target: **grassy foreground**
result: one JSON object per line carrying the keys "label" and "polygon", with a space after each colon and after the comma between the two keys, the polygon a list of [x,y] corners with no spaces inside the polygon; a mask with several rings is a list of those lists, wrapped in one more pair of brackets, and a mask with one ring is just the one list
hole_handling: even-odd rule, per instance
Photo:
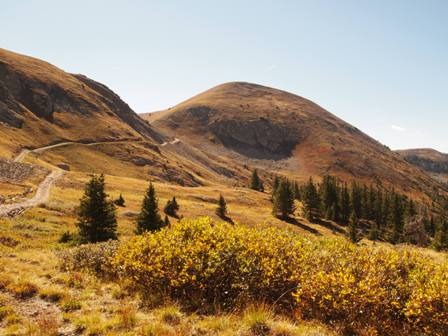
{"label": "grassy foreground", "polygon": [[[57,242],[63,232],[75,230],[75,210],[87,176],[71,172],[52,189],[52,197],[47,206],[29,210],[17,218],[0,220],[0,335],[297,335],[442,335],[446,335],[448,275],[446,255],[410,247],[356,246],[335,235],[332,229],[302,221],[302,226],[283,223],[270,217],[270,203],[266,195],[245,190],[224,190],[233,218],[248,225],[221,223],[205,218],[172,222],[172,226],[154,235],[134,237],[135,219],[147,182],[108,176],[109,193],[115,198],[123,192],[127,206],[118,212],[120,244],[87,245],[73,249]],[[181,213],[185,218],[194,218],[201,214],[213,214],[219,187],[181,188],[158,183],[161,205],[172,195],[180,195]],[[257,208],[251,203],[256,198]]]}

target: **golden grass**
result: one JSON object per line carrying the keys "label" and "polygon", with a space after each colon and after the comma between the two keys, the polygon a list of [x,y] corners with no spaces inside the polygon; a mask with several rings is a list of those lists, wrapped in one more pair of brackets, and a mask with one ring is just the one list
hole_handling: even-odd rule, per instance
{"label": "golden grass", "polygon": [[[0,219],[0,236],[9,236],[19,243],[15,246],[0,245],[0,283],[5,287],[2,291],[7,295],[7,304],[0,303],[0,308],[12,303],[16,309],[7,314],[13,316],[0,322],[0,329],[6,335],[25,334],[42,335],[42,328],[66,328],[74,330],[83,330],[85,334],[114,335],[192,335],[199,328],[204,331],[204,335],[234,335],[243,333],[247,328],[240,313],[211,316],[201,316],[183,313],[174,305],[150,309],[139,306],[139,298],[128,289],[112,284],[104,283],[88,275],[76,273],[62,273],[57,266],[57,261],[54,251],[65,247],[57,242],[61,234],[68,230],[72,232],[76,230],[75,209],[82,194],[84,185],[89,177],[85,174],[77,172],[70,172],[52,188],[50,201],[45,206],[28,210],[20,216],[12,219]],[[231,216],[237,220],[244,220],[254,216],[249,225],[268,225],[287,226],[300,232],[300,228],[282,222],[270,216],[270,206],[267,194],[256,193],[242,188],[223,188],[217,185],[213,186],[194,188],[182,187],[161,183],[155,183],[161,209],[169,198],[175,195],[181,207],[179,214],[186,217],[193,217],[205,214],[214,216],[215,200],[221,190],[227,198]],[[120,237],[125,240],[132,236],[135,226],[135,218],[129,215],[139,212],[141,200],[149,182],[140,179],[112,176],[106,176],[107,192],[114,198],[122,193],[126,201],[126,208],[118,208],[118,217]],[[20,297],[28,283],[39,289],[34,294],[34,301],[24,300]],[[25,305],[32,305],[37,312],[37,316],[32,316]],[[325,228],[320,228],[324,234],[332,234]],[[273,331],[277,324],[272,321]]]}

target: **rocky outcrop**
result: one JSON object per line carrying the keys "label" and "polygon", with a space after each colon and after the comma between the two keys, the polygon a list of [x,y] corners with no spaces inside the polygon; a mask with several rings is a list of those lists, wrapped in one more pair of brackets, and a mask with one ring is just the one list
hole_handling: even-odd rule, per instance
{"label": "rocky outcrop", "polygon": [[282,125],[275,124],[264,118],[256,120],[243,121],[229,120],[216,121],[210,125],[211,131],[223,145],[239,153],[252,158],[263,159],[281,159],[289,157],[292,151],[304,135],[288,128]]}

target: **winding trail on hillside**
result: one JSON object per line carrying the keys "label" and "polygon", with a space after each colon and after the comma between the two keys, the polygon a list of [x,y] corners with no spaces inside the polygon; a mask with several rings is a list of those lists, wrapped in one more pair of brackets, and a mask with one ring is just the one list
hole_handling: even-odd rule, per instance
{"label": "winding trail on hillside", "polygon": [[59,178],[63,176],[64,171],[60,170],[54,170],[40,183],[37,189],[35,194],[32,198],[16,203],[10,204],[0,205],[0,217],[7,216],[13,216],[17,215],[21,213],[25,210],[39,205],[40,204],[45,203],[48,199],[50,194],[50,190],[53,185]]}
{"label": "winding trail on hillside", "polygon": [[[8,216],[11,217],[15,216],[30,208],[35,207],[46,202],[49,198],[50,194],[50,190],[56,181],[64,175],[64,171],[60,169],[56,169],[46,176],[46,177],[38,186],[35,194],[32,198],[21,201],[16,203],[0,205],[0,217]],[[72,142],[65,142],[57,144],[43,147],[32,150],[28,149],[23,149],[17,156],[13,161],[16,162],[23,162],[27,155],[32,152],[36,153],[40,153],[46,150],[67,145],[72,144]]]}
{"label": "winding trail on hillside", "polygon": [[[35,195],[31,198],[16,203],[0,205],[0,217],[8,216],[13,217],[30,208],[35,207],[46,202],[49,198],[51,189],[55,182],[63,176],[65,172],[59,168],[55,168],[38,186]],[[87,143],[75,142],[63,142],[38,148],[34,149],[22,149],[20,153],[14,158],[13,162],[23,162],[28,154],[33,153],[41,153],[48,150],[64,146],[80,144],[89,146],[106,143],[114,143],[121,142],[121,140],[116,141],[104,141]],[[176,143],[180,140],[176,139],[172,143]]]}

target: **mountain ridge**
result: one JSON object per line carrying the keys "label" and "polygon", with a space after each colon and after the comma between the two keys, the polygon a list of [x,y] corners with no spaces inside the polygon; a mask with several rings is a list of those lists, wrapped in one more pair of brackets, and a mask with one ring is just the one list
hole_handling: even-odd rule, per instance
{"label": "mountain ridge", "polygon": [[145,122],[116,94],[104,85],[79,74],[70,74],[44,61],[0,48],[0,121],[3,125],[3,132],[5,136],[0,139],[0,147],[7,152],[15,152],[21,147],[37,147],[63,141],[92,141],[96,139],[104,139],[131,138],[140,139],[144,138],[156,142],[162,142],[163,138]]}

